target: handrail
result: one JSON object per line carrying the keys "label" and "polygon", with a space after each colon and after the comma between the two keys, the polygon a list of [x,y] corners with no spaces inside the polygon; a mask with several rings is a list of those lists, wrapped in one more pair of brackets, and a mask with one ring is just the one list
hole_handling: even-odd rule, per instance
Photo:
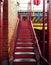
{"label": "handrail", "polygon": [[10,43],[10,49],[9,56],[10,60],[13,55],[14,45],[16,36],[16,32],[18,27],[19,21],[19,20],[18,18],[14,31],[11,42]]}
{"label": "handrail", "polygon": [[36,42],[38,49],[40,56],[47,64],[49,64],[47,60],[47,59],[44,58],[41,51],[40,47],[38,43],[38,39],[37,39],[35,31],[32,24],[32,21],[30,22],[32,27],[34,36],[35,36]]}

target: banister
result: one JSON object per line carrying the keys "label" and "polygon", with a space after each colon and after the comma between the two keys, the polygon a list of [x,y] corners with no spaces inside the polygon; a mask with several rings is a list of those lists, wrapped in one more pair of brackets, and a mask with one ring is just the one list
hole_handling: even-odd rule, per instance
{"label": "banister", "polygon": [[16,36],[16,34],[19,22],[19,19],[18,19],[15,27],[13,35],[11,40],[10,45],[10,46],[9,56],[10,60],[13,55],[14,47]]}
{"label": "banister", "polygon": [[38,39],[37,39],[35,31],[32,24],[32,21],[30,22],[32,27],[33,33],[35,37],[38,50],[41,58],[48,64],[49,64],[47,60],[47,59],[44,58],[41,51],[38,41]]}

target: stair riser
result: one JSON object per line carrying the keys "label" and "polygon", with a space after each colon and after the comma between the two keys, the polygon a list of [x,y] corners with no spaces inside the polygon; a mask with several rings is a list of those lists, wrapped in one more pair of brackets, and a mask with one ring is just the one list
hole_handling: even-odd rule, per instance
{"label": "stair riser", "polygon": [[25,40],[21,39],[20,41],[18,38],[17,42],[32,42],[32,40]]}
{"label": "stair riser", "polygon": [[18,32],[21,34],[30,34],[30,30],[23,30]]}
{"label": "stair riser", "polygon": [[35,55],[24,54],[20,54],[16,55],[15,53],[14,58],[35,58]]}
{"label": "stair riser", "polygon": [[[36,63],[36,59],[35,56],[36,58],[35,54],[36,55],[34,51],[33,53],[33,44],[27,44],[29,43],[33,43],[32,34],[30,23],[30,22],[26,20],[27,21],[20,21],[18,34],[17,33],[18,36],[16,42],[14,54],[13,65],[37,65]],[[17,45],[17,43],[18,43],[18,44]],[[21,44],[20,45],[20,43],[21,43]],[[24,43],[25,43],[25,44],[24,45]]]}
{"label": "stair riser", "polygon": [[22,52],[28,52],[26,51],[30,52],[33,52],[33,49],[17,49],[14,51],[19,52],[21,51]]}
{"label": "stair riser", "polygon": [[19,39],[31,39],[31,36],[25,37],[27,36],[19,36]]}
{"label": "stair riser", "polygon": [[36,63],[30,62],[14,62],[13,65],[36,65]]}
{"label": "stair riser", "polygon": [[27,44],[21,43],[23,44],[16,44],[16,47],[33,47],[33,44]]}
{"label": "stair riser", "polygon": [[19,34],[19,37],[30,37],[28,38],[32,37],[28,34],[24,35],[26,34]]}

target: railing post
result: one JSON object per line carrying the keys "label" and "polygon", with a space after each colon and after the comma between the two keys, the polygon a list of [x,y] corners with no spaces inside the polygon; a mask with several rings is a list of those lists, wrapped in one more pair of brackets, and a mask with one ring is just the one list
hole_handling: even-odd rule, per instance
{"label": "railing post", "polygon": [[43,51],[43,55],[45,58],[45,0],[43,0],[43,47],[42,45]]}

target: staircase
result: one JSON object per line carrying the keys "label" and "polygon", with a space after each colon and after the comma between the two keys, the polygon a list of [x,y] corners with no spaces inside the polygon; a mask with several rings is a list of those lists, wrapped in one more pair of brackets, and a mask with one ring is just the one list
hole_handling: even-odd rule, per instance
{"label": "staircase", "polygon": [[23,20],[21,21],[20,21],[18,30],[17,37],[15,45],[15,48],[13,56],[14,57],[13,60],[13,65],[37,65],[36,56],[36,54],[34,44],[35,40],[33,40],[33,38],[32,34],[33,34],[31,30],[30,22],[26,20],[25,21]]}

